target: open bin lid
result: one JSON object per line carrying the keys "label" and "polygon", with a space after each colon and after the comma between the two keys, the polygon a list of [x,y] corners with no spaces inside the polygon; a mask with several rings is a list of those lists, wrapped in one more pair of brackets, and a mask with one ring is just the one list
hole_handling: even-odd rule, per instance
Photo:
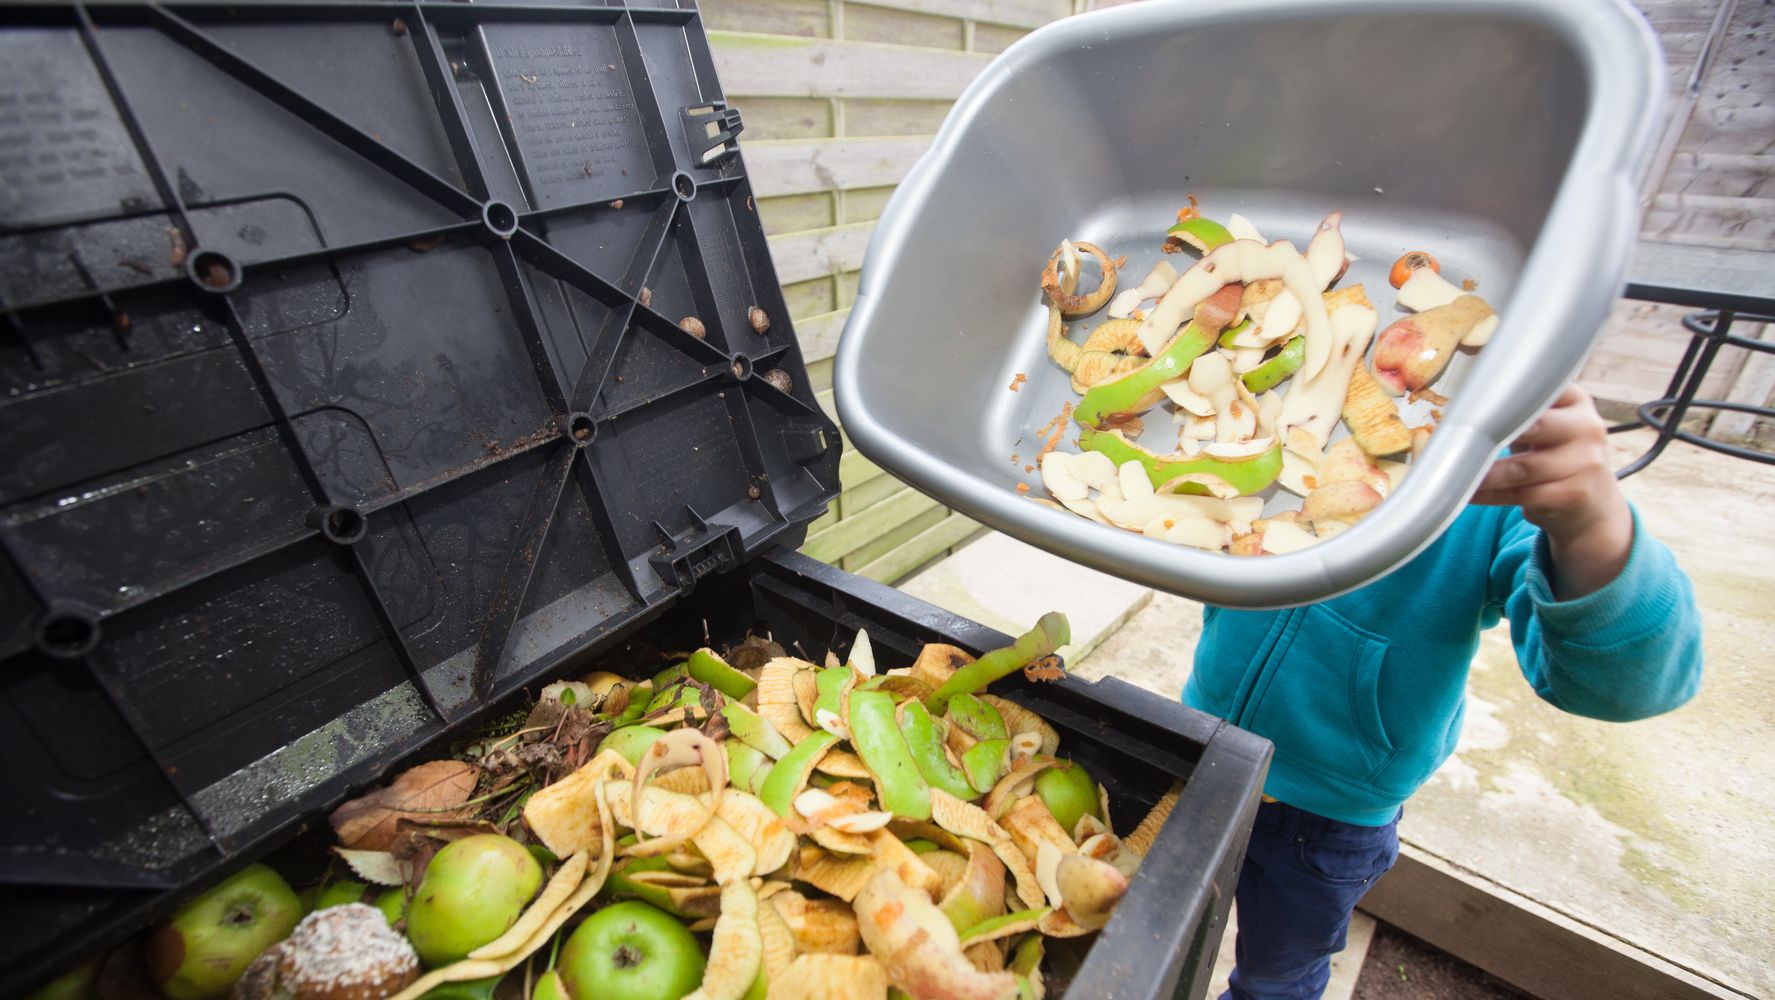
{"label": "open bin lid", "polygon": [[[1378,578],[1429,545],[1453,522],[1501,446],[1537,415],[1579,369],[1619,290],[1638,227],[1637,182],[1651,151],[1665,85],[1657,42],[1642,17],[1621,0],[1470,0],[1433,4],[1393,0],[1154,0],[1061,20],[1015,43],[973,82],[878,222],[833,370],[838,413],[855,446],[891,473],[993,527],[1097,569],[1220,606],[1256,608],[1295,605],[1332,597]],[[1305,243],[1323,216],[1338,210],[1354,261],[1338,287],[1364,283],[1384,326],[1397,317],[1387,265],[1406,250],[1431,249],[1450,273],[1471,277],[1502,318],[1500,332],[1478,355],[1458,357],[1436,388],[1453,399],[1402,486],[1352,529],[1295,553],[1249,559],[1172,544],[1029,502],[1045,494],[1036,459],[1050,433],[1071,451],[1080,429],[1059,412],[1079,398],[1045,350],[1047,317],[1037,273],[1061,239],[1086,240],[1127,259],[1121,287],[1133,287],[1154,263],[1174,214],[1194,194],[1207,217],[1248,216],[1267,238]],[[1164,409],[1148,411],[1141,442],[1161,454],[1177,450],[1177,429]],[[1265,514],[1300,506],[1298,498],[1270,496]],[[1426,401],[1406,421],[1430,419]],[[1181,273],[1194,258],[1171,258]]]}
{"label": "open bin lid", "polygon": [[[799,537],[838,492],[839,435],[815,402],[764,238],[700,20],[693,5],[248,3],[14,8],[0,37],[0,86],[13,152],[0,167],[0,380],[0,661],[0,782],[9,806],[0,853],[8,894],[53,893],[83,907],[82,888],[168,889],[379,775],[390,762],[566,659],[599,648],[714,572]],[[10,905],[4,955],[19,956],[60,925],[10,927],[34,911]]]}

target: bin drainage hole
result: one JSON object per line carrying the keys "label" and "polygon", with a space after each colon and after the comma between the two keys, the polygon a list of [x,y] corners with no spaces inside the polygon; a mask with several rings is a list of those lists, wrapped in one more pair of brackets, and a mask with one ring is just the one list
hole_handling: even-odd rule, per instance
{"label": "bin drainage hole", "polygon": [[496,235],[503,239],[507,239],[516,232],[518,225],[517,213],[510,204],[499,201],[490,201],[483,207],[483,222]]}
{"label": "bin drainage hole", "polygon": [[743,381],[751,377],[753,370],[752,360],[744,354],[735,354],[732,358],[730,371],[737,380]]}
{"label": "bin drainage hole", "polygon": [[335,507],[326,511],[322,519],[322,532],[330,541],[347,545],[363,538],[367,530],[366,518],[359,512],[349,507]]}
{"label": "bin drainage hole", "polygon": [[574,413],[569,420],[569,435],[576,446],[583,446],[588,444],[595,438],[597,430],[596,423],[588,413]]}
{"label": "bin drainage hole", "polygon": [[98,623],[93,619],[75,614],[61,613],[48,618],[40,627],[38,637],[38,647],[49,655],[61,657],[77,657],[85,654],[97,647],[99,635]]}
{"label": "bin drainage hole", "polygon": [[673,190],[681,201],[690,201],[696,196],[696,183],[687,173],[679,172],[673,175],[672,184]]}
{"label": "bin drainage hole", "polygon": [[201,250],[189,257],[188,266],[190,277],[207,290],[217,292],[231,291],[239,285],[239,270],[234,261],[223,253],[211,250]]}

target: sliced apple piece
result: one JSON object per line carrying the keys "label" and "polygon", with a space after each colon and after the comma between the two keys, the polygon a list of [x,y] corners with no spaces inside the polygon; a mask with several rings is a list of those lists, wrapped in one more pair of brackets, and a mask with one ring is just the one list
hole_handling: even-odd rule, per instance
{"label": "sliced apple piece", "polygon": [[1076,455],[1058,451],[1050,451],[1042,456],[1040,468],[1043,484],[1055,498],[1063,503],[1086,499],[1089,494],[1089,487],[1072,472],[1071,464]]}
{"label": "sliced apple piece", "polygon": [[1340,522],[1352,524],[1380,504],[1382,497],[1368,484],[1357,480],[1324,484],[1306,496],[1301,512],[1319,529],[1322,522]]}
{"label": "sliced apple piece", "polygon": [[1112,299],[1107,313],[1114,319],[1128,318],[1142,301],[1158,297],[1175,282],[1177,275],[1175,268],[1168,261],[1160,259],[1138,286],[1120,291]]}
{"label": "sliced apple piece", "polygon": [[1155,489],[1142,465],[1136,461],[1126,461],[1118,469],[1118,478],[1123,500],[1139,500],[1154,495]]}
{"label": "sliced apple piece", "polygon": [[1292,522],[1272,520],[1264,529],[1261,536],[1262,551],[1272,554],[1282,555],[1308,548],[1318,541],[1317,537]]}
{"label": "sliced apple piece", "polygon": [[1128,877],[1108,863],[1080,854],[1063,856],[1057,864],[1056,885],[1068,916],[1087,930],[1098,930],[1107,923],[1116,903],[1126,894],[1129,884]]}
{"label": "sliced apple piece", "polygon": [[1386,390],[1396,395],[1423,388],[1433,383],[1443,372],[1463,338],[1474,332],[1478,323],[1495,314],[1485,302],[1475,296],[1464,295],[1449,303],[1397,320],[1382,332],[1376,342],[1373,365],[1375,378]]}
{"label": "sliced apple piece", "polygon": [[1371,455],[1387,455],[1409,450],[1411,432],[1399,415],[1397,405],[1389,394],[1376,380],[1366,367],[1359,364],[1353,369],[1342,411],[1344,421],[1363,451]]}
{"label": "sliced apple piece", "polygon": [[[1341,414],[1353,370],[1361,362],[1378,323],[1378,314],[1366,305],[1349,304],[1338,307],[1332,314],[1330,339],[1333,344],[1328,351],[1326,363],[1316,370],[1305,366],[1287,393],[1278,427],[1282,429],[1300,428],[1310,433],[1321,446],[1327,441]],[[1309,360],[1313,343],[1309,339]]]}

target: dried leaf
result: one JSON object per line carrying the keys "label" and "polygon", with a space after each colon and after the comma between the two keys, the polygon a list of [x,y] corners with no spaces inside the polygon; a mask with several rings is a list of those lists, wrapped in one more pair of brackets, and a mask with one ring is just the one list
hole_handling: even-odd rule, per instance
{"label": "dried leaf", "polygon": [[405,885],[409,873],[400,859],[390,852],[358,850],[335,847],[335,851],[357,876],[374,885],[387,886]]}
{"label": "dried leaf", "polygon": [[474,765],[455,760],[438,760],[419,765],[404,772],[389,785],[343,804],[330,815],[330,822],[342,845],[347,848],[367,850],[391,850],[396,842],[402,819],[421,821],[451,821],[467,819],[472,811],[458,809],[474,792],[479,772]]}

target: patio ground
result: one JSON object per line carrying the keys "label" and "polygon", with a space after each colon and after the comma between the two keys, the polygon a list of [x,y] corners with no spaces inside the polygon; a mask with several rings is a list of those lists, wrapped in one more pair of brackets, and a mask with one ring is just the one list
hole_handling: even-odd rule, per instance
{"label": "patio ground", "polygon": [[[1693,580],[1704,619],[1708,671],[1701,693],[1688,705],[1663,717],[1623,726],[1567,716],[1540,702],[1521,678],[1506,630],[1488,633],[1471,671],[1466,729],[1457,753],[1408,804],[1401,834],[1410,845],[1704,979],[1726,994],[1775,998],[1775,941],[1768,933],[1775,891],[1775,673],[1767,668],[1775,641],[1775,535],[1767,529],[1775,509],[1775,470],[1678,444],[1624,485],[1649,531],[1671,547]],[[1091,595],[1087,620],[1075,633],[1072,670],[1085,677],[1114,675],[1174,698],[1187,675],[1201,609],[1193,602],[1105,578],[1001,536],[989,535],[905,584],[905,589],[980,620],[1019,630],[1044,609],[1072,610],[1076,595]],[[1615,438],[1618,467],[1647,447],[1650,432],[1636,432]],[[1341,997],[1355,986],[1353,969]]]}

